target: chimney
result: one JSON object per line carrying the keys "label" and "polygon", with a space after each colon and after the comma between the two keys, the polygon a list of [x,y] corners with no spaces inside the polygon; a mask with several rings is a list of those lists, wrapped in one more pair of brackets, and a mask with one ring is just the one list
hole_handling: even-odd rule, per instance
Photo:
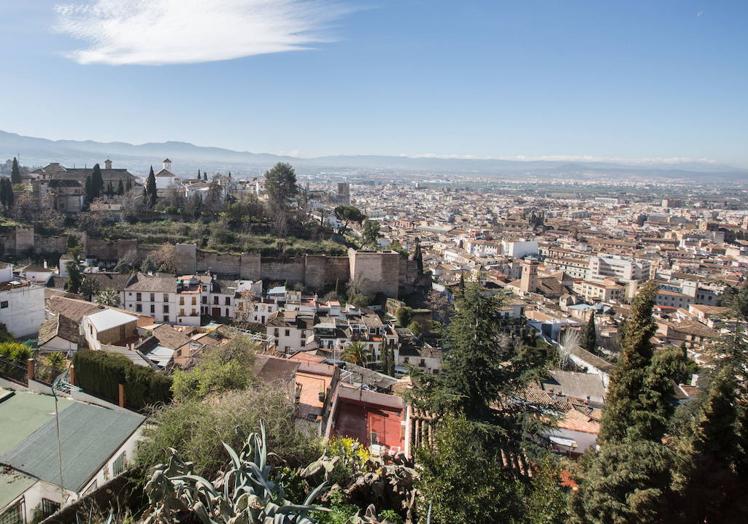
{"label": "chimney", "polygon": [[69,378],[68,380],[70,384],[75,385],[76,385],[76,374],[74,364],[70,364],[69,369]]}
{"label": "chimney", "polygon": [[124,408],[125,408],[125,388],[124,384],[119,383],[121,384],[118,384],[118,403],[119,407]]}
{"label": "chimney", "polygon": [[111,170],[112,168],[112,161],[108,159],[104,161],[105,167],[106,170]]}
{"label": "chimney", "polygon": [[171,171],[171,160],[168,158],[167,158],[163,160],[163,169],[169,171]]}

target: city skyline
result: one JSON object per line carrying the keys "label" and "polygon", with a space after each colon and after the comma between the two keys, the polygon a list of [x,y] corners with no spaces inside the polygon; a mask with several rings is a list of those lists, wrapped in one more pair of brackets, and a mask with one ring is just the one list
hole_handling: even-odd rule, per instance
{"label": "city skyline", "polygon": [[624,160],[697,160],[742,167],[748,166],[744,144],[748,131],[748,70],[743,63],[748,37],[741,31],[748,9],[742,2],[640,2],[602,6],[579,2],[473,3],[465,6],[444,2],[282,1],[270,4],[253,0],[193,2],[130,2],[45,0],[37,2],[9,2],[0,21],[2,55],[13,81],[0,84],[3,130],[36,137],[141,143],[175,140],[236,150],[304,157],[361,154],[456,158]]}

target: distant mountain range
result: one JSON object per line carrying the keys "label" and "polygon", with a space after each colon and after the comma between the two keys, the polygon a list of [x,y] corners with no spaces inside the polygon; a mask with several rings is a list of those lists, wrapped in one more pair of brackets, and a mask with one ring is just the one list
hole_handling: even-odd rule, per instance
{"label": "distant mountain range", "polygon": [[67,166],[91,165],[111,158],[116,167],[126,167],[138,176],[144,174],[150,165],[157,166],[167,156],[173,161],[174,172],[182,176],[192,176],[199,168],[211,172],[230,170],[238,176],[257,176],[279,161],[292,163],[301,174],[312,175],[323,173],[329,175],[363,176],[367,175],[392,177],[399,173],[416,176],[443,177],[464,175],[501,177],[506,179],[533,177],[555,179],[596,179],[609,177],[618,180],[625,177],[635,179],[668,179],[698,182],[748,182],[748,170],[707,162],[641,162],[477,159],[365,155],[346,155],[305,158],[246,152],[173,141],[135,145],[127,143],[44,139],[0,131],[0,162],[7,158],[19,155],[23,166],[41,166],[51,162],[59,162]]}

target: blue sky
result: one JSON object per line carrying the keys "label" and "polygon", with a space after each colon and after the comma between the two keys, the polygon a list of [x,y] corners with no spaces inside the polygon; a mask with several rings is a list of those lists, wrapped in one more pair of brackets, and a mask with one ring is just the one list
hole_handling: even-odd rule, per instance
{"label": "blue sky", "polygon": [[343,0],[280,0],[272,5],[258,0],[1,0],[0,5],[0,57],[5,73],[0,84],[0,129],[41,137],[135,142],[177,140],[250,151],[301,154],[393,154],[492,157],[702,158],[748,167],[748,0],[539,1]]}

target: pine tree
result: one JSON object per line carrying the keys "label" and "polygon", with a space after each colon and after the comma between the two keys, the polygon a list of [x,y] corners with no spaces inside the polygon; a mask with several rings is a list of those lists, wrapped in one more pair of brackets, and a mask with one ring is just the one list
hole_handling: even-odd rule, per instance
{"label": "pine tree", "polygon": [[21,176],[20,169],[18,161],[16,157],[14,157],[12,162],[11,179],[12,184],[17,184],[21,183]]}
{"label": "pine tree", "polygon": [[652,360],[653,349],[650,339],[656,331],[656,326],[652,317],[656,288],[652,282],[642,288],[634,299],[630,313],[623,328],[622,349],[617,366],[611,375],[602,421],[599,442],[616,442],[625,439],[630,432],[638,438],[653,440],[659,439],[661,435],[653,434],[652,426],[656,424],[651,419],[653,415],[644,410],[640,400],[645,387],[646,372]]}
{"label": "pine tree", "polygon": [[592,311],[589,318],[584,335],[583,340],[582,340],[584,349],[591,352],[596,353],[597,351],[597,342],[595,322],[595,313],[596,312]]}
{"label": "pine tree", "polygon": [[145,188],[146,204],[150,210],[155,206],[157,198],[157,190],[156,185],[155,176],[152,165],[146,182]]}
{"label": "pine tree", "polygon": [[684,448],[681,477],[685,479],[680,490],[681,497],[678,505],[681,519],[685,522],[748,522],[748,506],[743,496],[748,487],[738,474],[738,465],[741,453],[738,414],[736,370],[732,364],[722,366],[712,379],[701,403],[700,408],[687,434],[683,436]]}
{"label": "pine tree", "polygon": [[483,295],[477,285],[469,284],[458,301],[455,314],[449,326],[445,342],[445,359],[443,368],[438,375],[419,377],[421,383],[415,392],[414,399],[419,406],[439,416],[447,413],[462,414],[469,420],[485,426],[486,433],[495,433],[505,446],[517,445],[523,439],[520,427],[523,414],[515,410],[497,410],[496,406],[508,395],[513,395],[524,388],[532,372],[541,369],[549,356],[546,352],[527,347],[503,334],[499,322],[499,310],[501,303],[496,297]]}

